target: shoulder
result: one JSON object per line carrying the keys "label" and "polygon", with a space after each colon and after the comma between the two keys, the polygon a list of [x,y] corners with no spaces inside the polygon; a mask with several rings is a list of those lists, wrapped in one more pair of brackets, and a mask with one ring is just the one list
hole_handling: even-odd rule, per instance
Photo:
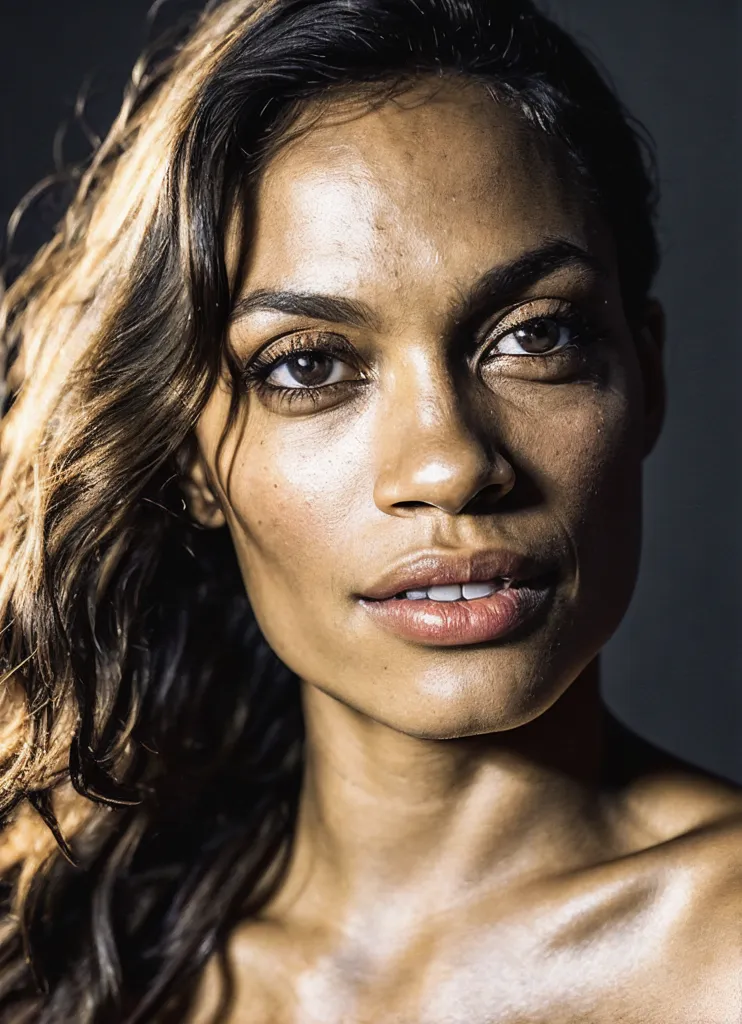
{"label": "shoulder", "polygon": [[678,961],[683,974],[690,982],[692,995],[710,1024],[742,1020],[742,813],[708,822],[680,837],[674,860],[670,860],[676,879],[673,889],[677,902],[684,910],[674,940],[679,951]]}
{"label": "shoulder", "polygon": [[572,1020],[603,1024],[619,1020],[632,1024],[727,1024],[742,1020],[742,813],[714,815],[697,807],[694,815],[686,808],[672,818],[666,810],[642,830],[642,842],[582,872],[569,873],[553,887],[540,949],[548,963],[556,964],[557,986],[551,993],[555,1005],[560,1005],[567,991],[579,993]]}
{"label": "shoulder", "polygon": [[664,842],[705,826],[742,816],[742,785],[697,765],[642,737],[609,714],[607,720],[607,734],[611,756],[611,780],[608,791],[615,807],[617,826],[629,845],[633,843],[639,848]]}
{"label": "shoulder", "polygon": [[634,824],[636,846],[623,863],[634,863],[630,873],[648,884],[652,892],[650,923],[654,948],[648,967],[655,986],[666,988],[668,1000],[677,1005],[678,1022],[689,1024],[702,1020],[708,1024],[721,1024],[742,1019],[742,787],[685,764],[679,769],[663,772],[643,781],[629,796],[627,806]]}
{"label": "shoulder", "polygon": [[735,820],[742,817],[742,784],[695,764],[642,736],[607,710],[605,721],[606,759],[604,783],[612,821],[611,829],[618,843],[627,853],[659,845],[708,826],[720,825],[726,821],[733,829]]}
{"label": "shoulder", "polygon": [[[658,868],[670,878],[688,879],[688,906],[693,907],[718,894],[724,910],[741,913],[742,885],[742,786],[680,761],[674,766],[658,771],[639,780],[625,792],[622,802],[621,816],[624,826],[625,856],[639,867],[644,863],[651,869]],[[742,957],[742,915],[736,921],[738,941]]]}

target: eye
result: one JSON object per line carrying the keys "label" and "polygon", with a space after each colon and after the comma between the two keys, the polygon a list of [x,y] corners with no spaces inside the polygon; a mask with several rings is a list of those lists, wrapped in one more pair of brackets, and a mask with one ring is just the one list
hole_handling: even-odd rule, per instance
{"label": "eye", "polygon": [[274,365],[272,370],[265,378],[266,383],[273,387],[290,389],[323,387],[352,378],[352,371],[348,364],[333,354],[316,350],[307,350],[284,357]]}
{"label": "eye", "polygon": [[575,332],[573,326],[569,323],[553,317],[539,317],[528,321],[499,338],[492,350],[492,354],[520,356],[535,356],[552,354],[570,344],[574,339]]}

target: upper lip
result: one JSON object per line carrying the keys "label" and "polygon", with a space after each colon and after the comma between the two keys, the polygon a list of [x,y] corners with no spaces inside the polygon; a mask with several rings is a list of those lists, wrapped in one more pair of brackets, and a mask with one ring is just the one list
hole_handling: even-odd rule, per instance
{"label": "upper lip", "polygon": [[546,570],[529,557],[500,549],[482,549],[474,551],[449,553],[417,552],[402,559],[367,589],[363,592],[362,597],[378,600],[389,599],[402,592],[415,589],[426,589],[431,586],[482,582],[502,577],[519,581],[544,574]]}

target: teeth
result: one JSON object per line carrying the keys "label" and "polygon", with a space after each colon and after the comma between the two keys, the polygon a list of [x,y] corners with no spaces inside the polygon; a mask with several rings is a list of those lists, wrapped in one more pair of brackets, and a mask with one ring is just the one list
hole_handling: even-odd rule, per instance
{"label": "teeth", "polygon": [[462,586],[463,597],[469,600],[488,596],[493,593],[499,588],[493,583],[487,582],[479,583],[467,583]]}
{"label": "teeth", "polygon": [[410,590],[398,595],[398,598],[405,598],[409,600],[419,600],[428,599],[440,602],[454,601],[462,599],[471,600],[486,597],[501,590],[508,590],[514,582],[512,578],[502,578],[491,581],[449,585],[432,586],[426,589]]}
{"label": "teeth", "polygon": [[442,602],[460,600],[462,596],[462,587],[455,584],[453,585],[446,585],[432,586],[426,589],[430,600]]}

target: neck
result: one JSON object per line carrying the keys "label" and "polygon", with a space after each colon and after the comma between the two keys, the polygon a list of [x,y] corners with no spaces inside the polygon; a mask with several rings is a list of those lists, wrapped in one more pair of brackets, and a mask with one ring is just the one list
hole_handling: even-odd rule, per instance
{"label": "neck", "polygon": [[602,769],[608,712],[600,697],[598,663],[594,661],[551,708],[529,724],[505,732],[456,740],[425,740],[404,735],[368,719],[311,686],[304,693],[307,734],[307,761],[292,866],[279,903],[316,890],[318,905],[326,904],[328,893],[342,891],[364,901],[394,892],[395,900],[428,887],[423,880],[435,879],[434,898],[449,902],[478,885],[506,887],[600,861],[610,843]]}

